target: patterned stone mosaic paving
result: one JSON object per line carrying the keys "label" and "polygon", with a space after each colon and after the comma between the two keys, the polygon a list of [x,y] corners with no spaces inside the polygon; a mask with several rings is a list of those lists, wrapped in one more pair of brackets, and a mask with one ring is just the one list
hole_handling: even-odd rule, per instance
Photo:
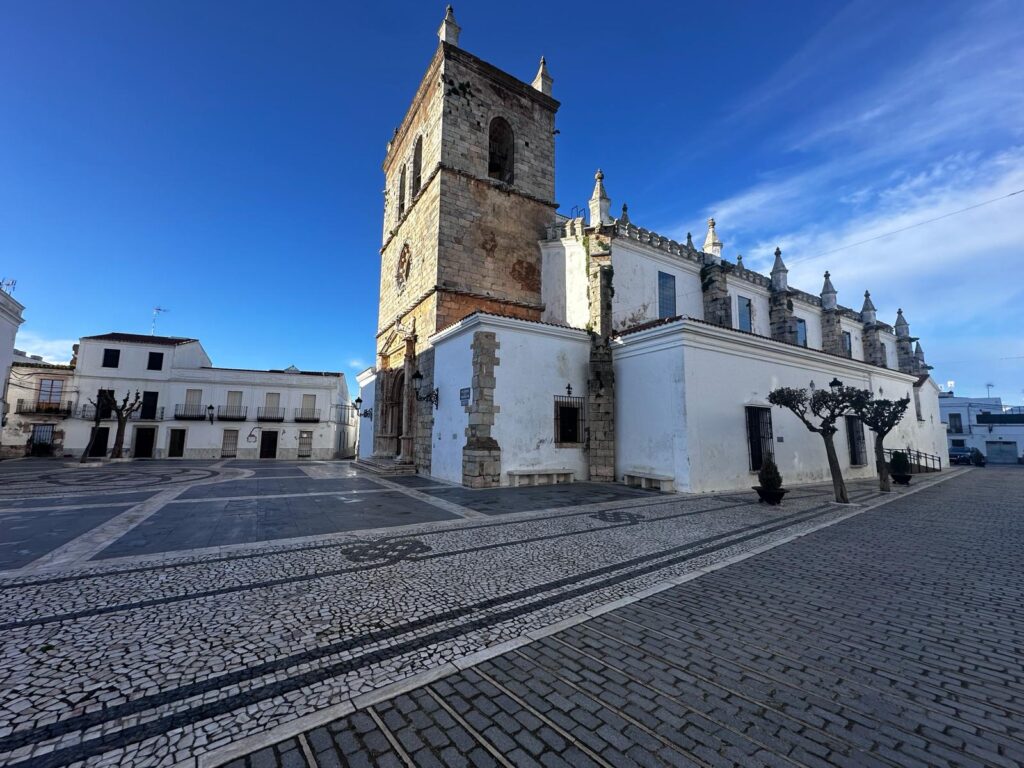
{"label": "patterned stone mosaic paving", "polygon": [[[782,509],[752,505],[748,494],[692,497],[607,492],[583,487],[554,490],[559,508],[537,509],[537,500],[524,496],[524,511],[468,519],[454,518],[378,530],[297,537],[289,541],[77,562],[60,568],[10,572],[0,582],[0,763],[19,766],[120,765],[157,766],[193,759],[240,738],[251,736],[530,632],[664,581],[849,514],[850,508],[830,504],[826,488],[798,489]],[[188,482],[156,514],[227,485],[243,497],[292,495],[295,501],[338,493],[332,483],[350,480],[349,494],[383,495],[396,490],[336,464],[302,469],[309,476],[304,486],[291,485],[295,478],[258,478],[259,468],[211,466],[223,479],[204,477]],[[865,483],[852,486],[855,502],[873,502],[877,494]],[[481,491],[481,504],[494,510],[498,496]],[[36,483],[40,497],[54,495],[51,481]],[[114,542],[131,537],[141,525],[120,532]],[[423,499],[423,486],[400,504]],[[457,505],[476,501],[461,494]],[[95,480],[83,484],[94,494]]]}

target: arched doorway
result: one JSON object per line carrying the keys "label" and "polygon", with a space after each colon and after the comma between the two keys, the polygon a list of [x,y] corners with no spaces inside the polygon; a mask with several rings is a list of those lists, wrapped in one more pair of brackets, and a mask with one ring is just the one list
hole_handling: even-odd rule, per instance
{"label": "arched doorway", "polygon": [[399,456],[400,450],[400,439],[403,433],[405,405],[404,400],[405,378],[404,371],[400,370],[384,372],[381,390],[382,397],[379,411],[375,445],[375,455],[391,457]]}

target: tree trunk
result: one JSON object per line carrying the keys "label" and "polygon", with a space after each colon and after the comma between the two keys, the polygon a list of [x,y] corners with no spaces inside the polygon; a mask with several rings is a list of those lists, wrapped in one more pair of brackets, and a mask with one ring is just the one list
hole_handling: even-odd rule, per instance
{"label": "tree trunk", "polygon": [[113,460],[122,458],[124,438],[126,426],[127,416],[120,413],[116,413],[117,423],[117,427],[114,444],[110,456]]}
{"label": "tree trunk", "polygon": [[89,440],[85,449],[80,458],[80,463],[84,463],[88,461],[94,444],[101,421],[99,417],[99,410],[97,405],[96,415],[97,414],[91,431]]}
{"label": "tree trunk", "polygon": [[844,480],[842,475],[840,463],[834,445],[833,435],[822,433],[822,437],[825,443],[828,462],[833,484],[836,502],[841,503],[849,503],[849,500]]}
{"label": "tree trunk", "polygon": [[879,489],[883,492],[890,492],[891,488],[890,477],[887,464],[885,460],[883,443],[885,435],[876,433],[874,441],[874,447],[876,466],[878,472],[879,482]]}

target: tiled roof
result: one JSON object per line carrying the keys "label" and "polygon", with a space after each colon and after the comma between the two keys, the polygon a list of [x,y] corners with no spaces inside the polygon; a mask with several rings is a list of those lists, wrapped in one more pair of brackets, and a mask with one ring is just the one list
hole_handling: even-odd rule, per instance
{"label": "tiled roof", "polygon": [[135,343],[142,344],[170,346],[176,346],[199,341],[197,339],[189,338],[137,334],[114,332],[104,334],[82,337],[84,340],[88,340]]}

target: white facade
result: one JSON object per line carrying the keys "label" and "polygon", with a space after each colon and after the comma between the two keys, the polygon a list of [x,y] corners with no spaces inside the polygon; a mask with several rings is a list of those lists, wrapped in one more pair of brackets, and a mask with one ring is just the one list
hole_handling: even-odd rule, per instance
{"label": "white facade", "polygon": [[[836,376],[846,385],[883,393],[888,397],[913,396],[917,377],[717,327],[693,320],[680,320],[621,336],[615,345],[616,401],[616,476],[650,474],[670,478],[678,490],[701,492],[756,486],[756,472],[750,469],[746,407],[770,408],[774,457],[787,485],[824,481],[830,477],[821,436],[810,432],[791,412],[768,405],[767,394],[777,387],[824,387]],[[945,458],[944,428],[935,407],[923,411],[919,420],[912,405],[902,423],[886,438],[886,448],[911,448]],[[867,450],[860,463],[852,463],[845,419],[834,439],[845,478],[874,477],[872,434],[861,426]],[[921,398],[923,404],[936,401],[934,392]]]}
{"label": "white facade", "polygon": [[950,448],[978,449],[990,463],[1014,463],[1020,461],[1024,453],[1024,409],[1017,408],[1009,409],[1004,407],[1000,398],[981,398],[957,397],[951,393],[941,393],[938,398],[942,421],[947,424],[947,434]]}
{"label": "white facade", "polygon": [[472,387],[473,379],[471,343],[475,332],[494,332],[497,341],[499,363],[495,369],[494,401],[495,415],[491,434],[502,448],[501,485],[510,485],[512,474],[536,470],[569,472],[579,481],[587,478],[587,462],[583,442],[563,445],[557,441],[554,429],[555,397],[567,396],[567,386],[579,397],[586,393],[589,353],[589,335],[583,331],[478,313],[434,335],[431,340],[435,353],[435,385],[441,393],[432,431],[431,475],[453,482],[462,482],[462,449],[465,444],[468,414],[459,393]]}
{"label": "white facade", "polygon": [[0,392],[0,418],[5,422],[8,414],[12,409],[7,389],[7,385],[14,356],[14,342],[19,327],[23,321],[22,314],[24,307],[4,290],[0,288],[0,376],[2,376],[3,388]]}
{"label": "white facade", "polygon": [[[117,402],[137,391],[143,396],[143,408],[132,415],[124,436],[125,457],[202,459],[227,458],[331,459],[355,454],[356,419],[349,402],[346,380],[343,373],[227,369],[214,367],[198,340],[124,334],[108,334],[80,339],[68,392],[72,400],[72,413],[61,423],[63,455],[79,456],[86,450],[94,425],[93,414],[100,390],[112,391]],[[100,426],[100,445],[94,447],[94,456],[107,455],[115,440],[116,420],[104,417]],[[24,446],[24,423],[10,425],[6,434],[20,437]]]}

